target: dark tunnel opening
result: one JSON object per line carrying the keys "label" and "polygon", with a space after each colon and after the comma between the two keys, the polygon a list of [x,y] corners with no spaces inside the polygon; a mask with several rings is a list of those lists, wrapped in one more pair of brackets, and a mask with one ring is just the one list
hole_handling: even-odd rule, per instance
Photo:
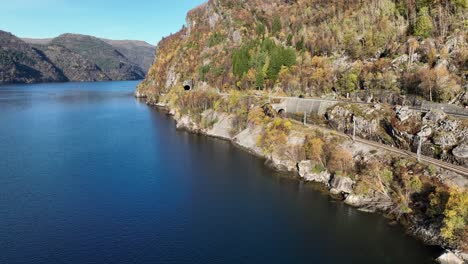
{"label": "dark tunnel opening", "polygon": [[285,109],[279,109],[278,111],[278,115],[281,117],[285,117],[286,116],[286,112]]}

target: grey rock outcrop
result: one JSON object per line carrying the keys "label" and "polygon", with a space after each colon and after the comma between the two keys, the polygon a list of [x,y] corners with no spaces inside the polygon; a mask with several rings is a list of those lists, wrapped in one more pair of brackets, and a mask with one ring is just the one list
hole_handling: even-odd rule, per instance
{"label": "grey rock outcrop", "polygon": [[403,122],[404,121],[408,120],[411,116],[412,112],[407,106],[397,106],[396,109],[396,115],[399,120]]}
{"label": "grey rock outcrop", "polygon": [[468,159],[468,143],[466,142],[464,142],[464,143],[455,148],[452,152],[455,157],[457,158],[464,159]]}
{"label": "grey rock outcrop", "polygon": [[353,188],[355,183],[352,179],[348,177],[335,175],[332,179],[330,183],[330,184],[332,188],[330,191],[334,194],[344,193],[345,194],[349,194],[353,192]]}
{"label": "grey rock outcrop", "polygon": [[300,177],[307,181],[310,181],[322,183],[329,185],[330,177],[331,179],[331,174],[327,171],[326,170],[318,172],[314,172],[313,170],[316,164],[309,160],[305,161],[302,161],[297,164]]}
{"label": "grey rock outcrop", "polygon": [[464,264],[465,262],[451,251],[446,251],[445,253],[438,258],[437,259],[438,262],[442,264]]}

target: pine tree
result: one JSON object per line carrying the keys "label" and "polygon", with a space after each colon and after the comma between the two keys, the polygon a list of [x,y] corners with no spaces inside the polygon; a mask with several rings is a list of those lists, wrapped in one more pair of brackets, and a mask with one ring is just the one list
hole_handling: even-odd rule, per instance
{"label": "pine tree", "polygon": [[273,20],[272,27],[272,33],[276,35],[278,33],[282,30],[282,26],[280,17],[279,16],[275,16]]}
{"label": "pine tree", "polygon": [[433,28],[432,20],[429,14],[429,11],[427,7],[423,7],[419,12],[418,16],[414,30],[414,34],[417,36],[425,38],[429,37],[431,35]]}

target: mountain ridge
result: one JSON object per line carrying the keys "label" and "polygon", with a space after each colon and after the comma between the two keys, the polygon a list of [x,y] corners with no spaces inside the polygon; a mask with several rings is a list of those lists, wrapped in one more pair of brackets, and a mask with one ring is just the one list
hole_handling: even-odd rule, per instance
{"label": "mountain ridge", "polygon": [[152,45],[145,41],[137,40],[132,40],[128,39],[118,40],[103,38],[96,37],[89,35],[80,34],[72,33],[65,33],[53,38],[20,38],[24,41],[30,44],[37,45],[47,45],[51,44],[54,40],[61,37],[92,37],[100,40],[114,47],[118,51],[124,55],[130,62],[142,68],[144,72],[147,72],[149,68],[152,64],[154,60],[154,54],[155,46]]}
{"label": "mountain ridge", "polygon": [[[0,66],[1,70],[0,84],[15,83],[55,82],[78,81],[138,80],[143,79],[146,73],[147,61],[153,61],[154,53],[152,46],[141,41],[116,41],[119,47],[109,44],[112,40],[105,41],[96,37],[78,34],[63,34],[55,38],[38,39],[26,38],[21,39],[10,33],[0,30]],[[133,58],[127,58],[126,54],[133,55]],[[146,66],[140,66],[145,60]],[[135,51],[132,49],[144,49]]]}

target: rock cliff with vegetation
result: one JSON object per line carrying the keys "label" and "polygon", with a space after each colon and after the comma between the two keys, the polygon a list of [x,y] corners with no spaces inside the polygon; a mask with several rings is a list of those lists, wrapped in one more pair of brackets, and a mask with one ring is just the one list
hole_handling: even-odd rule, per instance
{"label": "rock cliff with vegetation", "polygon": [[468,181],[464,176],[362,144],[324,128],[313,128],[279,116],[272,106],[270,95],[332,98],[361,100],[376,103],[373,108],[358,108],[348,104],[336,105],[312,122],[325,122],[334,129],[341,131],[349,129],[346,119],[360,117],[360,136],[411,150],[420,136],[423,140],[423,153],[459,164],[466,164],[466,122],[453,120],[436,111],[424,115],[393,104],[412,104],[425,100],[467,106],[466,82],[468,50],[466,21],[468,2],[464,0],[430,1],[378,0],[363,1],[283,0],[211,0],[189,12],[186,25],[177,33],[163,39],[157,47],[157,56],[145,79],[137,88],[136,95],[145,98],[149,104],[167,107],[177,120],[178,126],[209,135],[223,138],[265,159],[275,168],[295,172],[304,180],[322,183],[332,195],[350,205],[369,211],[378,211],[406,226],[408,230],[428,243],[442,246],[455,251],[459,258],[467,258]]}
{"label": "rock cliff with vegetation", "polygon": [[419,0],[324,1],[320,0],[252,0],[226,1],[213,0],[191,11],[187,18],[187,26],[177,33],[162,40],[158,47],[159,52],[158,61],[149,72],[148,81],[142,85],[141,90],[164,91],[186,79],[194,79],[198,86],[208,85],[223,90],[235,88],[242,90],[253,89],[275,89],[291,95],[339,97],[354,96],[359,97],[374,94],[373,100],[383,99],[396,101],[424,99],[440,102],[450,102],[467,106],[466,85],[468,51],[466,22],[468,5],[466,0],[433,1]]}

